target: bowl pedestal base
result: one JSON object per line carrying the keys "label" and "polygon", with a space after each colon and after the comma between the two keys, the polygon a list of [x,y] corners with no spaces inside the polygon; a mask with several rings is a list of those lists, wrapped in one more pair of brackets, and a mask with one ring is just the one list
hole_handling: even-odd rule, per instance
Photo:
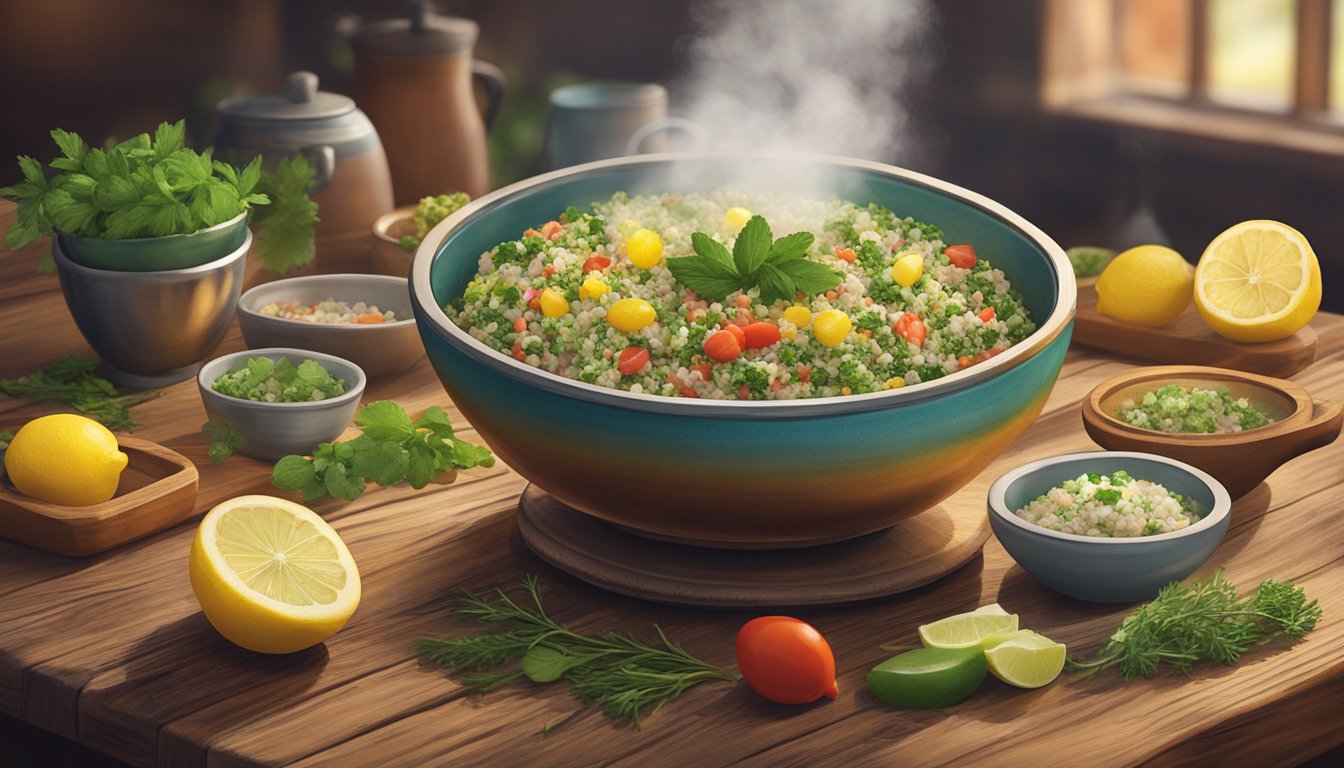
{"label": "bowl pedestal base", "polygon": [[118,386],[136,389],[152,389],[165,387],[176,383],[194,378],[202,366],[204,361],[195,363],[159,374],[151,375],[143,375],[120,370],[104,360],[101,363],[107,379]]}
{"label": "bowl pedestal base", "polygon": [[752,608],[838,605],[886,597],[921,587],[961,567],[977,555],[990,534],[984,508],[947,502],[876,533],[854,539],[806,548],[735,550],[703,547],[648,538],[573,509],[530,483],[520,498],[518,521],[521,537],[531,550],[548,563],[586,582],[611,591],[660,603],[703,608]]}

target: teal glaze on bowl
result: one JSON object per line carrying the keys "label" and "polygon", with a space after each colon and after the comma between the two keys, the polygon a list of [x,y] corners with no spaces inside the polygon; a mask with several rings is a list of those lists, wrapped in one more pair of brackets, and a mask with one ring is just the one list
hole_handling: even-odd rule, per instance
{"label": "teal glaze on bowl", "polygon": [[248,212],[244,212],[228,221],[185,235],[113,240],[57,234],[62,251],[67,258],[81,266],[109,271],[146,272],[184,269],[199,266],[216,260],[238,249],[247,237],[247,224]]}
{"label": "teal glaze on bowl", "polygon": [[[1153,454],[1103,451],[1062,455],[1031,462],[1006,473],[991,486],[988,496],[989,520],[994,534],[1021,567],[1048,587],[1078,599],[1099,602],[1134,602],[1152,599],[1167,582],[1184,580],[1209,558],[1223,540],[1230,522],[1231,499],[1226,489],[1215,478],[1190,465]],[[1170,491],[1195,498],[1209,513],[1188,528],[1164,534],[1121,538],[1091,537],[1050,530],[1018,518],[1013,512],[1062,482],[1090,472],[1109,475],[1122,469],[1135,478],[1159,483]]]}
{"label": "teal glaze on bowl", "polygon": [[496,453],[519,473],[572,507],[653,536],[723,547],[799,546],[846,539],[879,530],[931,507],[973,478],[1036,419],[1058,375],[1070,339],[1076,294],[1072,273],[1062,250],[1038,229],[991,200],[934,179],[888,166],[843,158],[791,160],[789,168],[808,180],[824,179],[831,194],[864,204],[875,201],[944,229],[946,242],[970,242],[1014,281],[1039,328],[1027,340],[986,362],[939,380],[877,393],[793,401],[723,401],[636,394],[571,380],[525,365],[478,342],[448,319],[441,306],[459,295],[476,270],[480,254],[572,205],[584,206],[618,192],[686,192],[720,187],[740,170],[729,157],[681,155],[615,159],[563,170],[510,186],[467,205],[431,231],[413,258],[411,287],[414,311],[426,351],[450,397]]}

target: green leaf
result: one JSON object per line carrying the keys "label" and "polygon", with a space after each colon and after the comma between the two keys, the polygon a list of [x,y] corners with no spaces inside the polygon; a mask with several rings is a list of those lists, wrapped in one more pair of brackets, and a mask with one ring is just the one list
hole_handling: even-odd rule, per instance
{"label": "green leaf", "polygon": [[466,442],[453,436],[452,443],[454,450],[454,457],[452,461],[453,468],[462,469],[477,467],[493,467],[496,459],[487,447]]}
{"label": "green leaf", "polygon": [[824,292],[836,286],[841,281],[841,276],[829,267],[819,262],[803,259],[790,260],[778,262],[775,266],[792,280],[797,290],[809,294],[816,294]]}
{"label": "green leaf", "polygon": [[275,465],[272,472],[272,482],[274,486],[283,490],[297,490],[306,486],[312,482],[317,475],[312,461],[297,455],[289,455],[280,459]]}
{"label": "green leaf", "polygon": [[152,144],[153,149],[158,158],[164,159],[181,149],[185,135],[185,120],[179,120],[175,123],[163,122],[157,127]]}
{"label": "green leaf", "polygon": [[308,191],[315,183],[315,173],[302,154],[279,161],[270,173],[262,173],[258,189],[270,201],[265,207],[257,210],[251,222],[257,234],[253,246],[253,252],[270,271],[282,274],[295,267],[308,263],[314,256],[314,238],[318,207],[309,197]]}
{"label": "green leaf", "polygon": [[709,300],[720,300],[742,287],[742,281],[735,271],[713,259],[699,256],[666,259],[666,265],[676,280],[692,290],[702,298]]}
{"label": "green leaf", "polygon": [[762,264],[756,275],[761,301],[767,304],[783,299],[791,299],[796,291],[793,280],[774,264],[767,262]]}
{"label": "green leaf", "polygon": [[323,475],[324,487],[331,496],[349,501],[352,501],[362,495],[365,489],[365,482],[363,478],[349,475],[346,465],[339,463],[329,465]]}
{"label": "green leaf", "polygon": [[333,378],[328,370],[319,363],[311,359],[306,359],[295,368],[295,379],[315,389],[323,388],[332,382]]}
{"label": "green leaf", "polygon": [[815,239],[813,234],[809,232],[796,232],[774,241],[766,258],[767,262],[776,264],[782,261],[787,261],[804,258]]}
{"label": "green leaf", "polygon": [[737,235],[733,251],[733,260],[738,274],[744,278],[752,276],[765,260],[771,248],[772,236],[771,230],[763,217],[756,215],[751,218]]}
{"label": "green leaf", "polygon": [[368,436],[376,440],[387,440],[404,441],[415,434],[411,419],[402,406],[395,402],[385,400],[375,402],[363,407],[356,416],[355,421]]}
{"label": "green leaf", "polygon": [[521,661],[522,671],[529,680],[539,683],[553,682],[561,678],[567,671],[592,659],[593,655],[569,655],[545,646],[534,646],[525,653]]}
{"label": "green leaf", "polygon": [[224,463],[244,441],[244,436],[238,430],[211,422],[207,422],[202,426],[202,431],[212,438],[212,442],[209,451],[209,456],[214,463]]}
{"label": "green leaf", "polygon": [[263,379],[269,377],[276,367],[276,361],[266,357],[249,357],[246,362],[246,366],[249,372],[254,379]]}
{"label": "green leaf", "polygon": [[356,447],[351,462],[351,470],[353,474],[367,478],[382,486],[390,486],[404,479],[409,462],[409,456],[406,450],[396,443],[389,441],[376,441],[364,435],[350,442],[357,443],[363,438],[369,441]]}
{"label": "green leaf", "polygon": [[432,480],[443,467],[438,462],[436,453],[423,441],[412,441],[408,446],[408,464],[406,472],[406,478],[409,484],[417,490],[422,488]]}
{"label": "green leaf", "polygon": [[721,265],[737,276],[737,270],[732,256],[728,251],[725,246],[702,232],[696,232],[691,235],[693,249],[698,255]]}
{"label": "green leaf", "polygon": [[51,166],[59,169],[76,171],[82,168],[84,156],[88,151],[88,146],[78,134],[58,128],[51,131],[51,135],[64,157],[52,161]]}
{"label": "green leaf", "polygon": [[323,480],[315,475],[314,478],[302,487],[302,498],[305,503],[312,503],[320,500],[328,495]]}
{"label": "green leaf", "polygon": [[258,154],[238,175],[235,184],[240,197],[246,197],[258,186],[262,176],[261,163],[263,158]]}

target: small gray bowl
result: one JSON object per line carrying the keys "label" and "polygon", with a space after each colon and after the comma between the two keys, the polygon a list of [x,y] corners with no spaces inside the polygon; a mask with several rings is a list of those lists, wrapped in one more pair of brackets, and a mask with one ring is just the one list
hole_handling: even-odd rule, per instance
{"label": "small gray bowl", "polygon": [[[1132,452],[1090,452],[1061,455],[1028,463],[999,477],[988,492],[988,514],[992,530],[1009,554],[1031,575],[1054,590],[1079,599],[1098,602],[1133,602],[1150,599],[1168,582],[1183,580],[1211,556],[1223,539],[1229,526],[1231,501],[1227,490],[1216,479],[1193,466],[1157,455]],[[1186,529],[1162,534],[1129,538],[1091,537],[1054,531],[1020,519],[1013,512],[1060,483],[1089,472],[1111,474],[1122,469],[1135,478],[1159,483],[1172,492],[1195,498],[1209,513]]]}
{"label": "small gray bowl", "polygon": [[[243,435],[243,443],[235,449],[240,454],[264,461],[273,461],[290,454],[309,455],[319,443],[335,441],[350,424],[359,406],[366,384],[365,372],[358,366],[342,358],[307,350],[287,348],[266,348],[247,350],[222,356],[204,364],[197,376],[197,384],[210,422],[235,429]],[[334,377],[346,380],[347,390],[340,395],[320,401],[296,403],[273,403],[252,401],[224,395],[213,390],[210,385],[219,377],[244,367],[248,358],[265,357],[275,360],[286,358],[297,365],[309,358],[323,365]]]}
{"label": "small gray bowl", "polygon": [[[238,300],[238,317],[243,337],[250,348],[287,347],[306,349],[339,356],[357,364],[376,380],[404,370],[425,357],[411,309],[407,278],[369,274],[334,274],[304,276],[268,282],[246,291]],[[309,305],[325,299],[335,299],[353,304],[360,301],[395,312],[399,320],[387,323],[363,325],[335,325],[285,319],[261,314],[260,310],[269,303],[293,300]]]}

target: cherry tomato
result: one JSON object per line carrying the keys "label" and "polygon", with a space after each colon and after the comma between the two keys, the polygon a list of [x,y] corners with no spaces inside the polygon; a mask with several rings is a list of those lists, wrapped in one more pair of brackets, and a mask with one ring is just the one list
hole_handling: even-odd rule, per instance
{"label": "cherry tomato", "polygon": [[997,316],[993,307],[987,307],[978,314],[978,317],[984,322],[988,322],[992,320]]}
{"label": "cherry tomato", "polygon": [[963,244],[961,245],[951,245],[946,247],[944,252],[954,266],[965,269],[969,269],[977,263],[977,259],[973,245]]}
{"label": "cherry tomato", "polygon": [[556,221],[552,220],[545,223],[540,231],[540,235],[548,240],[553,241],[558,240],[562,232],[561,225]]}
{"label": "cherry tomato", "polygon": [[894,323],[893,330],[908,342],[917,347],[921,347],[927,337],[927,330],[921,319],[913,313],[905,313]]}
{"label": "cherry tomato", "polygon": [[833,653],[823,636],[810,624],[794,618],[782,616],[766,616],[753,619],[742,627],[736,639],[736,654],[738,665],[747,684],[761,696],[772,701],[788,704],[810,703],[822,697],[834,699],[838,694]]}
{"label": "cherry tomato", "polygon": [[704,350],[707,356],[717,362],[728,362],[738,357],[742,351],[742,346],[736,337],[725,329],[714,334],[706,339],[704,343]]}
{"label": "cherry tomato", "polygon": [[628,347],[619,352],[617,368],[622,375],[634,375],[650,361],[650,353],[645,347]]}
{"label": "cherry tomato", "polygon": [[774,323],[762,321],[754,322],[742,327],[746,349],[758,349],[770,346],[780,341],[781,335],[779,327]]}
{"label": "cherry tomato", "polygon": [[600,255],[596,255],[588,258],[583,264],[581,268],[583,274],[587,274],[594,271],[602,271],[610,267],[612,261],[608,258]]}
{"label": "cherry tomato", "polygon": [[727,332],[737,340],[739,346],[743,349],[746,349],[746,337],[741,325],[737,324],[729,324],[724,326],[722,330]]}

